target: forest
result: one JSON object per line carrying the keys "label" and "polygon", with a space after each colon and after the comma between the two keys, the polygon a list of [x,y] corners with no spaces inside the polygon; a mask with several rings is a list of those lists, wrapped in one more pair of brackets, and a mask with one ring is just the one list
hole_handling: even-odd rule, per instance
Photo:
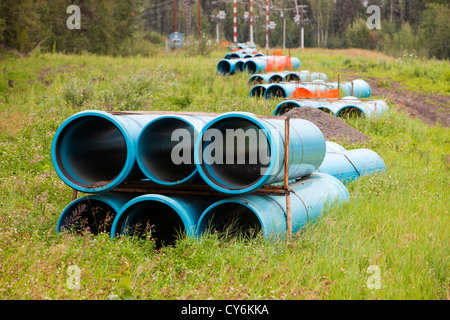
{"label": "forest", "polygon": [[[0,47],[14,50],[25,55],[35,50],[71,53],[87,52],[111,55],[151,55],[164,48],[164,42],[168,35],[175,31],[182,32],[190,43],[198,43],[198,35],[214,44],[217,37],[218,11],[225,11],[226,15],[219,25],[220,41],[233,43],[233,0],[210,1],[206,0],[54,0],[1,0],[0,5]],[[335,49],[346,48],[358,48],[376,50],[392,56],[413,55],[430,58],[447,59],[450,55],[450,8],[448,0],[270,0],[269,5],[269,18],[276,26],[270,30],[269,47],[296,48],[300,46],[300,15],[304,29],[304,46]],[[266,15],[266,2],[262,0],[253,0],[253,11],[254,41],[259,46],[265,49]],[[249,42],[249,0],[237,0],[237,42]],[[381,16],[381,28],[370,30],[365,23],[370,15],[366,10],[369,5],[379,5]],[[70,29],[66,27],[66,21],[71,15],[65,10],[71,5],[79,5],[81,17],[81,29]],[[283,30],[286,35],[283,42]]]}

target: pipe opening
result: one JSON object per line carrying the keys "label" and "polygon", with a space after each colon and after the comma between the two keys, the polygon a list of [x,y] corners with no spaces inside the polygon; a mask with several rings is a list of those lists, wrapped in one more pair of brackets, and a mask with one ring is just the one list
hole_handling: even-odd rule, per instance
{"label": "pipe opening", "polygon": [[245,63],[244,67],[246,72],[252,74],[256,73],[257,69],[256,63],[252,61],[249,61]]}
{"label": "pipe opening", "polygon": [[273,85],[275,86],[271,86],[266,90],[265,97],[266,99],[275,98],[286,98],[286,94],[282,87],[281,87],[277,85]]}
{"label": "pipe opening", "polygon": [[256,238],[258,234],[262,231],[261,223],[255,213],[251,209],[244,205],[239,203],[230,202],[228,203],[223,203],[212,208],[205,215],[199,225],[199,231],[202,233],[217,233],[223,237],[231,237],[240,236],[246,238]]}
{"label": "pipe opening", "polygon": [[[152,122],[142,131],[138,143],[138,151],[139,163],[144,166],[140,169],[151,179],[160,182],[174,183],[188,178],[196,169],[193,153],[196,134],[192,126],[188,123],[180,119],[170,118],[161,118]],[[190,137],[187,142],[184,136],[178,140],[172,141],[172,135],[176,129],[182,129],[184,133],[189,133]],[[184,153],[189,151],[191,153],[185,157]],[[181,152],[172,154],[174,150],[178,150]],[[176,160],[174,157],[181,158]]]}
{"label": "pipe opening", "polygon": [[238,61],[237,63],[236,61],[235,67],[235,71],[238,72],[242,72],[243,70],[244,62],[242,61]]}
{"label": "pipe opening", "polygon": [[316,108],[324,112],[329,114],[334,115],[333,111],[328,108],[322,107],[320,107]]}
{"label": "pipe opening", "polygon": [[262,98],[264,97],[266,90],[266,88],[262,86],[256,86],[251,89],[251,97]]}
{"label": "pipe opening", "polygon": [[298,82],[300,81],[300,77],[296,74],[287,74],[285,78],[285,82],[292,82],[290,81]]}
{"label": "pipe opening", "polygon": [[168,205],[159,201],[149,200],[136,203],[128,208],[122,215],[117,223],[116,229],[117,235],[122,235],[136,237],[153,241],[157,248],[168,245],[173,245],[185,232],[185,228],[182,220],[176,211]]}
{"label": "pipe opening", "polygon": [[229,62],[227,61],[220,61],[218,64],[217,68],[219,73],[222,75],[224,75],[229,74],[231,70],[231,66]]}
{"label": "pipe opening", "polygon": [[103,118],[92,116],[88,116],[75,120],[64,128],[60,134],[56,143],[56,160],[59,168],[66,178],[76,185],[87,188],[97,188],[106,185],[120,175],[127,161],[127,145],[124,137],[119,128],[109,121]]}
{"label": "pipe opening", "polygon": [[253,86],[261,84],[264,84],[265,82],[263,77],[261,76],[253,76],[249,82],[249,86]]}
{"label": "pipe opening", "polygon": [[[252,186],[264,177],[265,170],[269,166],[270,160],[271,148],[266,134],[258,125],[247,119],[235,118],[230,117],[219,121],[210,126],[209,129],[216,129],[220,134],[222,141],[215,141],[216,138],[211,138],[203,136],[203,144],[200,157],[202,160],[201,166],[204,173],[210,181],[219,186],[228,190],[248,188]],[[205,134],[208,136],[208,129]],[[213,141],[205,141],[210,139]]]}
{"label": "pipe opening", "polygon": [[65,232],[74,232],[80,234],[87,231],[97,236],[100,233],[104,233],[108,234],[110,233],[114,218],[117,213],[111,206],[100,200],[87,198],[76,202],[65,210],[65,212],[59,223],[58,231]]}
{"label": "pipe opening", "polygon": [[359,108],[353,107],[345,107],[336,115],[337,117],[348,118],[356,118],[363,117],[364,115],[364,113]]}
{"label": "pipe opening", "polygon": [[283,81],[283,77],[279,75],[274,75],[270,78],[269,83],[279,83]]}
{"label": "pipe opening", "polygon": [[297,107],[300,107],[295,104],[291,103],[284,103],[279,109],[278,107],[278,111],[277,115],[283,115],[287,113],[293,109]]}

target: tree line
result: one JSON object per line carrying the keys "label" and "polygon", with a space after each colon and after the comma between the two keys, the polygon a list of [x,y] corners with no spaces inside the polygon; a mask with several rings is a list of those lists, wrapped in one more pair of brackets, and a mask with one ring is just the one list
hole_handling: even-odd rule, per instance
{"label": "tree line", "polygon": [[[45,51],[68,52],[89,52],[101,54],[123,55],[140,53],[146,55],[162,48],[168,35],[175,31],[191,35],[192,40],[197,38],[199,23],[202,37],[215,41],[218,29],[220,41],[233,41],[233,0],[190,0],[188,8],[185,0],[6,0],[0,0],[0,46],[26,53],[38,48]],[[305,47],[344,48],[350,47],[377,50],[392,55],[412,54],[443,59],[450,58],[450,7],[447,0],[270,0],[270,17],[277,27],[270,31],[269,47],[295,48],[300,46],[300,26],[294,17],[300,14],[295,4],[308,6],[302,16]],[[254,41],[260,47],[265,48],[266,5],[264,0],[253,0]],[[238,42],[249,42],[250,26],[248,16],[249,0],[237,0],[237,10]],[[65,11],[71,5],[79,6],[81,14],[81,29],[70,29],[65,26],[70,14]],[[376,5],[380,8],[381,28],[373,30],[368,29],[366,22],[370,15],[367,11],[367,5]],[[218,23],[217,17],[218,11],[226,11],[226,17]]]}

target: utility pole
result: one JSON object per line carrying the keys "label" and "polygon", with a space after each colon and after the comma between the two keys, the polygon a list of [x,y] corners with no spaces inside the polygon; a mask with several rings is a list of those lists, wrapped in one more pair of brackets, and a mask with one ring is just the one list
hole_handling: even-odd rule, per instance
{"label": "utility pole", "polygon": [[250,44],[252,47],[254,43],[253,36],[253,0],[250,0],[249,16],[250,24]]}
{"label": "utility pole", "polygon": [[190,9],[190,0],[186,0],[186,42],[189,43],[189,40],[191,28],[191,24]]}
{"label": "utility pole", "polygon": [[286,41],[286,23],[284,11],[284,7],[283,10],[281,12],[281,16],[283,19],[283,49],[285,49]]}
{"label": "utility pole", "polygon": [[[304,8],[308,7],[306,6],[308,5],[303,5],[303,0],[301,0],[301,4],[299,6],[297,0],[295,0],[296,12],[297,16],[296,14],[295,23],[296,21],[299,25],[299,44],[302,49],[304,48],[304,29],[303,25],[304,21],[303,16],[304,12]],[[300,11],[299,9],[300,7]]]}
{"label": "utility pole", "polygon": [[237,0],[233,0],[233,41],[236,45],[237,41]]}
{"label": "utility pole", "polygon": [[266,0],[266,50],[270,49],[269,48],[269,0]]}
{"label": "utility pole", "polygon": [[198,28],[198,38],[201,38],[201,22],[200,5],[200,0],[198,0],[197,3],[197,18],[198,22],[197,20]]}
{"label": "utility pole", "polygon": [[174,32],[177,32],[177,26],[176,15],[177,7],[176,0],[174,0]]}

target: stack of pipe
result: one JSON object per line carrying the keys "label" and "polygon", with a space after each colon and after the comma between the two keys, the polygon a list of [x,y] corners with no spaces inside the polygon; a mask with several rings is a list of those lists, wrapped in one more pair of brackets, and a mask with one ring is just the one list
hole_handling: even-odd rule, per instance
{"label": "stack of pipe", "polygon": [[[264,55],[263,53],[248,49],[238,50],[238,51],[226,54],[224,58],[219,61],[217,65],[217,73],[224,76],[227,75],[231,75],[237,72],[241,72],[245,71],[251,74],[262,72],[266,71],[267,63],[268,59],[278,59],[285,56],[280,56]],[[299,69],[300,65],[300,60],[295,57],[290,57],[291,66],[287,66],[281,67],[281,70]]]}
{"label": "stack of pipe", "polygon": [[251,87],[258,84],[265,84],[285,82],[310,82],[316,80],[328,81],[328,78],[326,74],[321,72],[311,72],[307,70],[303,70],[299,72],[289,71],[270,72],[259,74],[255,74],[250,77],[248,81],[248,86]]}
{"label": "stack of pipe", "polygon": [[331,114],[337,117],[344,117],[348,115],[354,115],[368,117],[379,116],[389,110],[389,107],[384,100],[366,100],[362,101],[354,97],[349,96],[343,98],[338,101],[331,101],[323,99],[312,100],[310,99],[288,99],[278,104],[275,108],[273,115],[280,116],[295,108],[306,107],[316,108]]}
{"label": "stack of pipe", "polygon": [[[155,240],[157,246],[174,243],[180,236],[197,236],[206,232],[207,228],[220,229],[235,221],[244,231],[255,230],[267,237],[284,237],[286,233],[286,209],[283,196],[260,196],[253,193],[263,186],[284,181],[284,120],[257,117],[251,113],[231,112],[216,116],[173,115],[159,114],[115,115],[100,111],[83,111],[70,117],[57,129],[52,144],[52,159],[56,172],[63,181],[72,188],[88,194],[69,203],[58,218],[57,231],[72,230],[83,232],[88,229],[91,233],[107,232],[112,238],[123,235],[148,236]],[[311,122],[301,119],[290,119],[289,158],[289,179],[297,181],[290,186],[294,193],[292,215],[294,232],[323,213],[324,206],[329,202],[340,202],[348,199],[348,193],[338,174],[332,171],[340,167],[331,159],[326,167],[329,148],[321,131]],[[131,180],[149,181],[164,188],[168,186],[189,183],[196,180],[202,181],[218,192],[210,196],[188,195],[174,195],[167,191],[163,193],[119,192],[117,187]],[[251,132],[258,132],[255,141],[251,139]],[[184,161],[175,164],[174,155]]]}
{"label": "stack of pipe", "polygon": [[309,91],[313,92],[327,90],[338,89],[342,90],[345,96],[352,96],[358,98],[369,98],[371,94],[371,89],[369,84],[365,80],[357,79],[352,81],[340,83],[334,82],[325,82],[321,80],[315,80],[310,83],[305,83],[285,82],[269,84],[262,84],[253,86],[250,91],[250,97],[264,97],[264,99],[279,98],[287,98],[298,88],[303,88]]}

